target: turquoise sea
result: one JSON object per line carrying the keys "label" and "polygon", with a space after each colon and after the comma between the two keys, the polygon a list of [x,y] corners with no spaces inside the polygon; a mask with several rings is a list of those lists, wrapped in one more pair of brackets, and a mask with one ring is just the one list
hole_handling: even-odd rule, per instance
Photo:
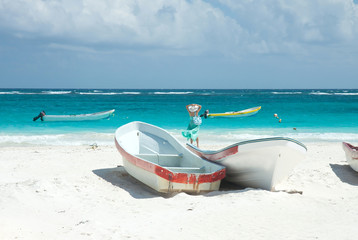
{"label": "turquoise sea", "polygon": [[[263,108],[255,115],[250,117],[236,118],[217,118],[203,119],[199,135],[201,143],[213,144],[232,143],[244,140],[266,137],[279,136],[291,137],[303,142],[316,141],[358,141],[358,89],[329,89],[325,90],[307,89],[282,90],[268,89],[245,90],[187,89],[176,90],[171,89],[35,89],[0,89],[0,146],[25,145],[84,145],[93,143],[109,145],[113,144],[114,131],[120,126],[132,121],[141,121],[156,125],[167,130],[184,143],[186,141],[181,135],[181,131],[186,129],[189,119],[185,106],[192,103],[202,104],[202,113],[206,108],[212,113],[217,113],[229,111],[236,111],[258,106]],[[95,121],[73,122],[44,122],[31,120],[44,109],[48,115],[69,114],[79,114],[103,111],[115,109],[115,115],[109,119]],[[282,120],[281,124],[274,116],[275,112]]]}

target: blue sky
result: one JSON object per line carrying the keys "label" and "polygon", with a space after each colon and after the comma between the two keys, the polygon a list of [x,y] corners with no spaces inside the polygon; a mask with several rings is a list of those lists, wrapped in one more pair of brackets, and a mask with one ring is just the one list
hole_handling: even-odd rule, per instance
{"label": "blue sky", "polygon": [[0,0],[0,88],[202,88],[358,88],[358,6],[356,0],[297,0],[293,1],[273,0],[135,0],[108,0],[104,1],[92,0],[18,0],[14,1]]}

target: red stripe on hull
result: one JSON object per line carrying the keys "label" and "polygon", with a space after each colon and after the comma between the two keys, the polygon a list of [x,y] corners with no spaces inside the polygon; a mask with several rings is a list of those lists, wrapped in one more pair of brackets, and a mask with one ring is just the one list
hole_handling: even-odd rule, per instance
{"label": "red stripe on hull", "polygon": [[188,146],[189,149],[197,155],[202,158],[211,161],[218,161],[222,159],[235,154],[238,153],[238,147],[237,145],[230,148],[220,152],[213,154],[206,154]]}
{"label": "red stripe on hull", "polygon": [[145,161],[134,156],[125,151],[118,143],[115,138],[115,143],[116,147],[123,157],[134,165],[165,179],[171,182],[185,184],[195,184],[193,185],[204,183],[208,183],[215,182],[221,180],[225,177],[226,173],[225,169],[215,172],[211,174],[201,174],[198,176],[195,174],[179,173],[175,173],[167,169],[154,164],[150,162]]}

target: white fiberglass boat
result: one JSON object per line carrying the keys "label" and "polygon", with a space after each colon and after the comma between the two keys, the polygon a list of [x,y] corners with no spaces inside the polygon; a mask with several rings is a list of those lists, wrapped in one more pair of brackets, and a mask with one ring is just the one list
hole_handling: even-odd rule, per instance
{"label": "white fiberglass boat", "polygon": [[358,147],[356,147],[348,143],[344,142],[343,141],[342,145],[346,155],[346,159],[351,168],[357,172],[358,172]]}
{"label": "white fiberglass boat", "polygon": [[289,176],[291,172],[298,162],[303,159],[307,150],[304,144],[292,139],[280,137],[276,137],[274,138],[266,138],[240,142],[229,146],[223,149],[216,151],[210,151],[202,150],[190,144],[186,144],[188,148],[202,158],[218,163],[226,167],[226,176],[225,180],[236,184],[245,187],[261,188],[267,190],[274,190],[274,186]]}
{"label": "white fiberglass boat", "polygon": [[53,122],[54,121],[84,121],[97,120],[101,119],[108,118],[113,115],[114,109],[112,110],[99,112],[86,114],[65,115],[46,115],[43,110],[38,116],[33,119],[33,121],[35,121],[39,118],[41,118],[41,121]]}
{"label": "white fiberglass boat", "polygon": [[190,192],[195,193],[213,191],[219,189],[221,180],[225,177],[225,167],[205,160],[194,154],[182,145],[171,135],[166,131],[158,127],[142,122],[132,122],[118,128],[115,133],[115,144],[123,159],[124,168],[129,174],[143,183],[159,192]]}

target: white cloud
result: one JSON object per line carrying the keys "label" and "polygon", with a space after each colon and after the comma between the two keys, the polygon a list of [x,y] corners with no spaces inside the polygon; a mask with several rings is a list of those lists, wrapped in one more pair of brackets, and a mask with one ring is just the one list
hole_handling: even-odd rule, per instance
{"label": "white cloud", "polygon": [[358,39],[358,7],[353,2],[353,0],[306,0],[296,1],[274,0],[270,1],[264,0],[244,0],[240,1],[232,0],[220,0],[221,3],[229,7],[233,13],[233,18],[247,31],[250,36],[248,45],[259,45],[259,43],[265,41],[267,52],[283,51],[288,49],[293,46],[305,46],[318,44],[340,44]]}
{"label": "white cloud", "polygon": [[201,0],[186,1],[182,0],[100,0],[0,0],[0,26],[19,35],[36,38],[47,37],[76,41],[76,44],[104,44],[130,47],[134,49],[138,47],[145,47],[189,54],[197,54],[203,52],[219,52],[224,54],[237,55],[244,53],[268,54],[273,53],[295,53],[300,52],[308,46],[332,44],[350,44],[358,39],[358,7],[352,0],[298,0],[294,1],[278,0],[220,0],[220,6]]}
{"label": "white cloud", "polygon": [[[33,36],[43,36],[65,38],[91,43],[112,43],[116,44],[154,46],[175,49],[182,49],[205,48],[210,42],[209,36],[219,40],[228,35],[222,33],[234,23],[225,17],[220,10],[215,9],[205,2],[199,1],[188,2],[179,0],[169,1],[162,0],[156,1],[108,0],[104,1],[92,0],[73,1],[69,0],[49,0],[45,1],[37,0],[22,0],[12,1],[0,0],[0,25]],[[218,27],[222,29],[214,29]]]}

